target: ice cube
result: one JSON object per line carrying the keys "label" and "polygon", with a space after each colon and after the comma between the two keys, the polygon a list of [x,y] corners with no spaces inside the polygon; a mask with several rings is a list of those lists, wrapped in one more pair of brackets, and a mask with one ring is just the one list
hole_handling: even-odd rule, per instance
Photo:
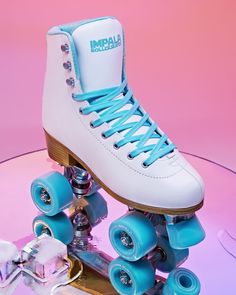
{"label": "ice cube", "polygon": [[23,271],[30,273],[41,281],[44,282],[51,278],[53,276],[55,276],[63,271],[68,268],[68,262],[67,249],[66,245],[50,236],[46,234],[44,234],[37,238],[36,238],[25,246],[22,251],[21,258],[23,262]]}
{"label": "ice cube", "polygon": [[19,254],[17,249],[15,245],[12,243],[6,241],[0,240],[0,287],[3,287],[7,285],[20,271],[16,262],[19,261]]}

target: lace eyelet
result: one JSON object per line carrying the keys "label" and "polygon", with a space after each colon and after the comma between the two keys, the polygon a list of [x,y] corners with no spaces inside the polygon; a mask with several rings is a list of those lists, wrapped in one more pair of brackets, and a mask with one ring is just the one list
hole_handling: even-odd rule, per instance
{"label": "lace eyelet", "polygon": [[149,164],[148,166],[145,162],[142,162],[142,167],[144,168],[148,168]]}
{"label": "lace eyelet", "polygon": [[75,86],[75,82],[74,78],[70,77],[71,78],[66,79],[66,84],[72,88],[76,87]]}
{"label": "lace eyelet", "polygon": [[65,44],[61,45],[61,51],[67,54],[68,54],[70,50],[69,51],[69,46],[66,42]]}
{"label": "lace eyelet", "polygon": [[101,133],[101,137],[104,139],[108,139],[107,138],[104,133]]}
{"label": "lace eyelet", "polygon": [[129,153],[127,156],[127,159],[132,160],[134,159]]}
{"label": "lace eyelet", "polygon": [[79,108],[79,112],[82,116],[83,115],[83,111],[81,107]]}
{"label": "lace eyelet", "polygon": [[72,69],[72,65],[70,61],[65,62],[63,64],[63,68],[68,71],[71,71]]}
{"label": "lace eyelet", "polygon": [[115,144],[114,142],[113,147],[114,149],[118,150],[119,148],[119,147],[116,142]]}
{"label": "lace eyelet", "polygon": [[95,127],[91,121],[90,123],[90,127],[94,129]]}

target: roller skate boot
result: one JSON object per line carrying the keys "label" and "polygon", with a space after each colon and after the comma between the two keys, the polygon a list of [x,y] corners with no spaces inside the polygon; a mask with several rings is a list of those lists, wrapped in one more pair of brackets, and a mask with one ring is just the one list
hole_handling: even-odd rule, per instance
{"label": "roller skate boot", "polygon": [[[179,152],[175,145],[142,108],[129,87],[125,72],[125,58],[124,35],[122,27],[118,20],[112,17],[105,17],[65,25],[56,26],[50,29],[47,36],[48,48],[43,100],[43,124],[49,157],[64,167],[64,173],[51,172],[34,180],[31,187],[32,198],[37,207],[43,214],[35,219],[33,223],[34,232],[38,236],[45,232],[68,245],[69,252],[75,255],[78,259],[103,276],[109,278],[116,291],[120,294],[174,294],[199,294],[200,284],[194,273],[178,267],[188,258],[188,248],[201,242],[206,235],[195,213],[203,206],[204,190],[203,181],[196,171]],[[114,260],[90,246],[92,238],[91,230],[107,216],[107,203],[98,190],[101,186],[110,196],[127,205],[127,214],[112,223],[109,230],[110,242],[120,257]],[[170,273],[167,281],[155,275],[156,270]]]}

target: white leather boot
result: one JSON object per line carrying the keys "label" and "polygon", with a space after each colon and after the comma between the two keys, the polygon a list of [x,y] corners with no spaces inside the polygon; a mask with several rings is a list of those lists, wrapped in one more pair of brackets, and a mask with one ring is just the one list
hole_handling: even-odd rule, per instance
{"label": "white leather boot", "polygon": [[124,47],[124,40],[122,27],[117,19],[110,17],[99,18],[66,25],[56,26],[49,30],[47,37],[48,46],[47,63],[43,101],[43,126],[45,130],[49,154],[51,158],[65,166],[80,165],[86,169],[93,177],[110,195],[131,207],[151,212],[167,214],[185,214],[194,212],[203,206],[204,186],[201,178],[195,170],[183,157],[172,142],[159,128],[139,104],[129,87],[125,76]]}

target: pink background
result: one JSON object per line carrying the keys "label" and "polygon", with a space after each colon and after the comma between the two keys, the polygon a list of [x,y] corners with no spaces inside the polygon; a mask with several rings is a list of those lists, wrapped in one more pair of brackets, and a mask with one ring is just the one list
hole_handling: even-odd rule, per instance
{"label": "pink background", "polygon": [[[0,7],[0,161],[16,155],[45,147],[41,124],[41,100],[46,58],[46,32],[52,25],[106,15],[115,15],[124,25],[126,36],[127,68],[130,85],[143,105],[181,150],[201,156],[221,164],[236,171],[236,158],[234,154],[236,147],[235,129],[236,125],[235,111],[236,107],[236,40],[236,1],[231,0],[167,1],[150,0],[142,1],[80,0],[60,1],[1,0]],[[235,217],[235,175],[219,167],[192,157],[188,157],[204,177],[206,184],[206,204],[198,214],[207,232],[207,238],[203,244],[191,249],[191,257],[187,265],[200,276],[203,287],[203,294],[231,294],[235,286],[234,277],[236,264],[234,259],[225,252],[217,240],[217,232],[226,227],[236,238]],[[1,191],[0,204],[2,209],[0,219],[0,238],[15,240],[31,233],[31,222],[36,213],[30,197],[29,189],[32,179],[45,172],[49,165],[44,152],[40,158],[41,153],[32,154],[0,165],[0,187]],[[116,210],[116,203],[111,211],[121,214],[122,210]]]}
{"label": "pink background", "polygon": [[236,20],[235,16],[236,2],[232,0],[172,1],[129,1],[125,0],[113,1],[106,0],[100,1],[59,1],[1,0],[0,19],[0,133],[1,142],[0,160],[25,152],[45,147],[41,126],[41,99],[46,57],[46,48],[45,35],[50,26],[82,19],[107,15],[115,15],[124,25],[126,36],[127,66],[129,82],[136,95],[153,117],[177,145],[179,149],[205,157],[236,170],[236,158],[233,153],[236,149],[235,131],[236,85],[235,81],[236,73]]}

